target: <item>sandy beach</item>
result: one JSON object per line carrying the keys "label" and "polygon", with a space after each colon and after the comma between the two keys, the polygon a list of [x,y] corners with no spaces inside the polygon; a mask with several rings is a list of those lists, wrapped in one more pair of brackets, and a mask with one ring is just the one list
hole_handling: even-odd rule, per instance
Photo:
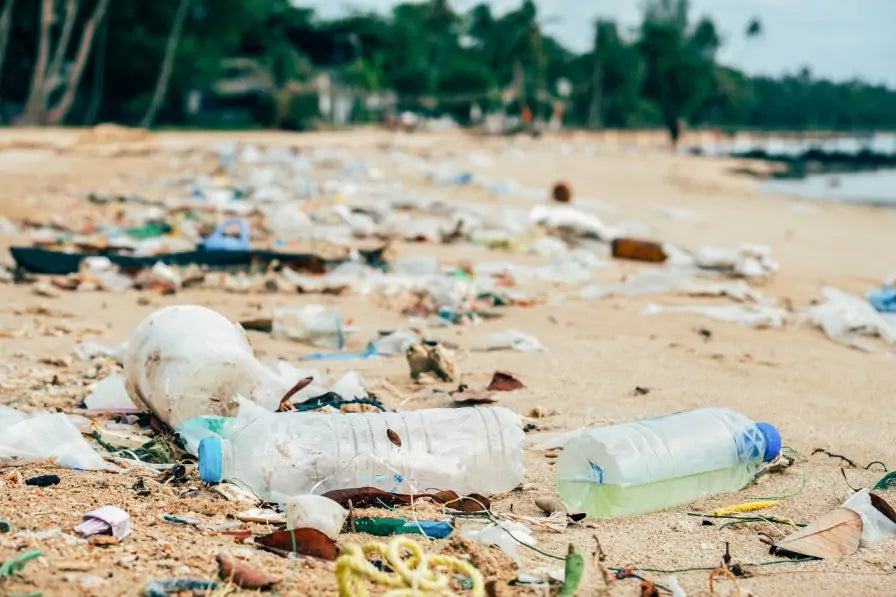
{"label": "sandy beach", "polygon": [[[841,474],[842,461],[811,452],[819,447],[863,465],[874,460],[896,467],[896,365],[892,345],[869,353],[841,346],[798,318],[800,311],[821,298],[821,288],[831,285],[860,296],[896,273],[892,250],[896,209],[808,201],[764,192],[756,179],[731,172],[745,166],[761,170],[763,164],[673,154],[652,142],[633,147],[631,139],[579,133],[535,139],[478,137],[457,132],[408,134],[364,129],[329,133],[160,133],[144,138],[90,141],[81,130],[0,131],[0,215],[10,221],[59,219],[79,227],[87,214],[107,222],[114,207],[87,203],[90,191],[163,193],[157,182],[176,177],[191,154],[170,151],[232,140],[305,148],[334,146],[366,160],[410,189],[450,199],[529,208],[538,200],[496,195],[474,186],[432,188],[393,167],[388,155],[392,150],[463,165],[481,175],[545,189],[562,179],[574,188],[573,204],[610,223],[637,222],[644,237],[692,249],[753,243],[768,245],[781,270],[754,288],[791,311],[789,323],[778,329],[755,329],[689,314],[642,315],[646,304],[731,304],[728,298],[694,298],[672,294],[583,299],[577,286],[542,282],[529,289],[542,299],[537,305],[504,307],[501,318],[436,330],[440,340],[452,344],[465,384],[482,387],[497,369],[514,372],[527,387],[500,395],[498,403],[528,418],[542,433],[615,423],[705,406],[724,406],[779,426],[784,442],[808,461],[766,476],[741,491],[647,515],[571,525],[562,533],[536,532],[540,551],[563,556],[570,542],[590,561],[598,537],[608,566],[682,571],[676,577],[688,596],[709,594],[707,567],[717,566],[728,542],[732,557],[753,574],[738,581],[747,595],[884,595],[893,593],[896,542],[883,543],[839,560],[752,566],[746,564],[784,561],[759,540],[762,532],[774,539],[788,533],[787,527],[769,524],[707,525],[688,513],[705,512],[761,496],[789,496],[767,514],[808,523],[838,505],[851,493]],[[209,491],[194,473],[198,496],[182,497],[176,488],[147,479],[151,494],[140,498],[133,489],[135,474],[76,471],[34,464],[0,469],[0,514],[16,531],[0,535],[0,561],[36,548],[44,555],[0,586],[5,595],[132,595],[152,579],[178,577],[214,578],[216,552],[235,547],[232,537],[160,520],[162,514],[190,516],[218,524],[245,507]],[[359,329],[347,348],[360,351],[376,331],[405,326],[405,318],[389,302],[373,296],[230,292],[186,289],[170,296],[151,292],[61,292],[57,297],[35,296],[32,283],[0,283],[0,404],[16,408],[72,411],[89,390],[88,364],[72,358],[74,343],[85,339],[111,346],[124,342],[140,319],[164,305],[200,303],[237,320],[263,316],[274,308],[315,303],[338,304]],[[411,380],[404,357],[319,363],[332,377],[356,369],[388,407],[402,410],[451,405],[449,400],[429,394]],[[336,595],[333,563],[308,558],[292,561],[253,548],[250,563],[284,580],[280,595]],[[526,452],[525,488],[495,497],[493,511],[536,516],[535,497],[554,494],[554,459],[530,447]],[[395,256],[427,254],[450,264],[507,261],[544,266],[550,258],[477,246],[397,242],[390,247]],[[117,504],[130,513],[134,531],[121,545],[91,546],[71,533],[83,513],[102,504]],[[512,328],[538,337],[545,352],[485,351],[487,334]],[[251,330],[248,336],[257,354],[293,361],[316,349]],[[613,580],[607,588],[593,566],[579,595],[638,595],[638,579]],[[621,281],[646,266],[603,256],[591,283]],[[506,581],[517,576],[509,560],[493,548],[475,547],[482,570]],[[16,470],[24,477],[53,472],[63,478],[59,485],[40,489],[9,480]],[[518,572],[563,564],[521,547]],[[872,485],[884,472],[847,467],[844,474],[853,488]],[[29,243],[24,232],[0,232],[1,259],[11,264],[8,246]],[[500,595],[546,594],[544,589],[501,587]],[[721,579],[714,588],[719,595],[737,595],[733,582]],[[664,586],[668,572],[638,572]],[[64,534],[41,538],[40,533],[56,527]],[[896,489],[882,494],[896,506]],[[344,533],[338,544],[359,539]]]}

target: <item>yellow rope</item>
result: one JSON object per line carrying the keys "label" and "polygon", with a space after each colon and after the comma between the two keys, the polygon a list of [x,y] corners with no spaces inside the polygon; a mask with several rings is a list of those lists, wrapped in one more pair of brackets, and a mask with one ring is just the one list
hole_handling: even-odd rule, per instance
{"label": "yellow rope", "polygon": [[[457,594],[450,586],[451,578],[449,573],[453,571],[472,580],[471,597],[484,597],[484,581],[480,571],[468,562],[452,556],[426,553],[418,543],[406,537],[396,537],[388,544],[372,541],[363,545],[351,544],[345,546],[336,562],[336,574],[340,597],[364,597],[368,596],[367,581],[378,583],[392,589],[383,593],[384,597],[439,596]],[[370,556],[379,556],[393,572],[385,572],[375,567],[369,559]],[[411,554],[403,558],[402,551]],[[435,568],[443,569],[436,572]]]}
{"label": "yellow rope", "polygon": [[717,516],[724,516],[739,513],[747,512],[772,507],[780,503],[782,500],[766,500],[764,501],[756,501],[734,505],[717,509],[712,512],[712,515]]}

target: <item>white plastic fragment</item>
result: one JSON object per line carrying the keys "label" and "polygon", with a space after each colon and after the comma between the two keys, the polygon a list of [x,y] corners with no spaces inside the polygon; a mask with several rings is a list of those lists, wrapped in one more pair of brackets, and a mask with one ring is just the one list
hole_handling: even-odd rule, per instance
{"label": "white plastic fragment", "polygon": [[780,308],[764,305],[696,305],[684,306],[662,305],[653,303],[646,306],[642,312],[643,315],[654,315],[662,313],[686,313],[702,315],[719,321],[735,323],[748,327],[763,328],[782,327],[787,318],[787,312]]}
{"label": "white plastic fragment", "polygon": [[568,229],[581,236],[594,238],[604,241],[609,241],[619,235],[617,229],[602,222],[597,216],[569,206],[543,204],[534,206],[530,212],[529,218],[531,223],[551,229]]}
{"label": "white plastic fragment", "polygon": [[93,510],[85,514],[81,523],[74,530],[86,537],[101,534],[111,535],[120,540],[127,536],[131,531],[129,514],[118,507],[106,505]]}
{"label": "white plastic fragment", "polygon": [[91,392],[84,400],[84,404],[87,409],[96,410],[140,410],[129,397],[123,377],[117,373],[113,373],[97,383],[92,387]]}
{"label": "white plastic fragment", "polygon": [[519,560],[519,544],[534,546],[537,542],[531,531],[525,524],[503,520],[485,526],[479,529],[465,529],[460,532],[462,536],[478,544],[488,546],[494,545],[498,547],[514,560]]}
{"label": "white plastic fragment", "polygon": [[291,529],[300,528],[315,528],[333,539],[337,538],[349,513],[346,509],[332,499],[318,495],[302,495],[289,499],[285,504],[287,516],[287,528]]}
{"label": "white plastic fragment", "polygon": [[875,508],[871,502],[869,492],[867,488],[855,493],[843,503],[843,506],[858,513],[862,520],[861,546],[866,547],[896,537],[896,523]]}
{"label": "white plastic fragment", "polygon": [[896,343],[896,322],[879,313],[866,299],[850,294],[833,287],[824,287],[822,293],[826,302],[808,308],[804,313],[806,320],[812,324],[822,329],[831,340],[852,347],[868,351],[875,350],[875,344],[869,341],[867,337],[878,337],[887,344]]}
{"label": "white plastic fragment", "polygon": [[493,333],[488,336],[488,349],[493,350],[510,349],[522,352],[542,351],[546,349],[535,336],[523,333],[514,329],[501,332]]}
{"label": "white plastic fragment", "polygon": [[80,470],[116,470],[115,466],[107,462],[85,441],[80,432],[68,417],[62,413],[27,415],[0,404],[0,465],[9,466],[52,460],[61,467]]}
{"label": "white plastic fragment", "polygon": [[274,338],[305,342],[317,346],[334,349],[342,349],[345,344],[345,334],[351,330],[346,328],[341,311],[338,307],[330,307],[318,304],[309,304],[299,308],[289,309],[278,309],[274,311],[272,321],[272,334]]}

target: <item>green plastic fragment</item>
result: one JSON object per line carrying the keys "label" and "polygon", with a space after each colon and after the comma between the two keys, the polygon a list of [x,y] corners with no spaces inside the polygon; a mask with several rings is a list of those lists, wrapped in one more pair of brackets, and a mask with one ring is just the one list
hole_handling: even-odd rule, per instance
{"label": "green plastic fragment", "polygon": [[42,552],[39,550],[34,550],[22,554],[14,558],[0,564],[0,579],[9,577],[17,573],[23,569],[28,562],[41,556]]}
{"label": "green plastic fragment", "polygon": [[582,555],[575,552],[574,548],[570,543],[569,552],[565,561],[565,574],[564,581],[559,593],[560,597],[574,597],[581,581],[585,565],[584,559]]}
{"label": "green plastic fragment", "polygon": [[888,473],[882,478],[873,486],[873,490],[885,490],[889,489],[896,488],[896,470],[895,470]]}

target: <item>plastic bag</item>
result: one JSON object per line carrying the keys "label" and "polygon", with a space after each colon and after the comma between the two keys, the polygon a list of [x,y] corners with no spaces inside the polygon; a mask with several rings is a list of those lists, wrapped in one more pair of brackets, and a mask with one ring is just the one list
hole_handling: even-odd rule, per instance
{"label": "plastic bag", "polygon": [[827,299],[824,303],[810,307],[805,312],[806,319],[812,324],[822,329],[830,339],[845,345],[873,352],[876,346],[865,338],[877,336],[887,343],[896,343],[896,324],[889,320],[865,300],[832,287],[825,287],[822,291],[823,296]]}
{"label": "plastic bag", "polygon": [[521,352],[543,351],[545,348],[536,337],[512,329],[507,331],[490,334],[488,338],[488,350],[511,349]]}
{"label": "plastic bag", "polygon": [[710,305],[676,306],[653,304],[648,304],[641,313],[645,315],[655,315],[661,313],[687,313],[703,315],[719,321],[735,323],[748,327],[763,328],[783,326],[787,316],[787,312],[780,308],[763,305]]}
{"label": "plastic bag", "polygon": [[88,444],[75,426],[66,415],[61,413],[28,415],[5,406],[0,405],[0,465],[9,466],[52,460],[61,467],[82,470],[117,470],[114,466],[106,461]]}

